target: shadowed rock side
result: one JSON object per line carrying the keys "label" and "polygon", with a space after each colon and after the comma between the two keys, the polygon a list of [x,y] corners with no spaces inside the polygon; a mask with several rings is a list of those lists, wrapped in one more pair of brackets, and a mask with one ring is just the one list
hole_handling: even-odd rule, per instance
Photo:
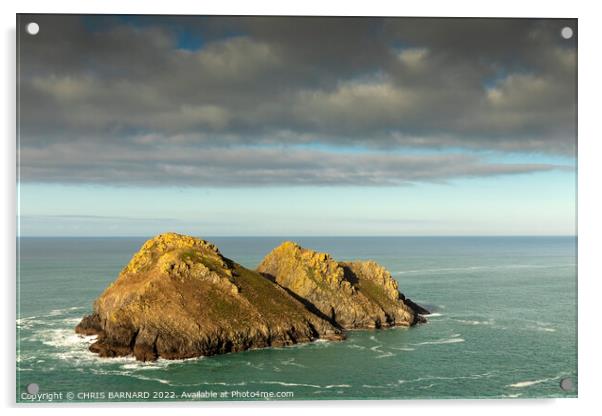
{"label": "shadowed rock side", "polygon": [[310,308],[314,308],[330,319],[332,323],[345,329],[374,328],[397,326],[409,326],[426,320],[420,314],[428,314],[427,310],[412,302],[399,292],[397,283],[386,269],[372,261],[337,262],[330,255],[305,249],[292,242],[285,242],[267,255],[258,267],[257,271],[270,278],[308,304]]}
{"label": "shadowed rock side", "polygon": [[95,302],[93,314],[84,318],[76,328],[76,332],[87,335],[99,335],[97,340],[89,349],[105,357],[122,356],[132,354],[139,360],[154,360],[158,358],[175,359],[205,356],[271,346],[279,346],[312,341],[319,338],[338,340],[343,338],[341,331],[326,320],[308,310],[307,306],[283,289],[258,273],[247,269],[222,256],[214,245],[199,239],[172,233],[160,235],[146,242],[116,279]]}

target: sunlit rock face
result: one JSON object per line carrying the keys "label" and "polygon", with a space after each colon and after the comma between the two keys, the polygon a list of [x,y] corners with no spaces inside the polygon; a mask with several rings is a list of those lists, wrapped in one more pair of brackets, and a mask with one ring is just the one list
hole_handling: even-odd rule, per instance
{"label": "sunlit rock face", "polygon": [[177,359],[218,354],[272,346],[280,346],[322,339],[337,340],[344,338],[339,328],[309,310],[306,305],[278,285],[256,272],[248,269],[222,256],[217,247],[203,240],[168,232],[146,242],[116,279],[95,302],[93,314],[84,318],[76,328],[76,332],[88,335],[99,335],[97,340],[89,349],[105,357],[133,355],[139,360],[154,360],[158,358]]}
{"label": "sunlit rock face", "polygon": [[337,262],[328,254],[305,249],[292,242],[285,242],[267,255],[256,270],[274,281],[301,299],[325,319],[344,329],[375,328],[397,326],[409,326],[425,320],[420,315],[429,312],[408,301],[399,291],[397,283],[386,269],[372,261]]}

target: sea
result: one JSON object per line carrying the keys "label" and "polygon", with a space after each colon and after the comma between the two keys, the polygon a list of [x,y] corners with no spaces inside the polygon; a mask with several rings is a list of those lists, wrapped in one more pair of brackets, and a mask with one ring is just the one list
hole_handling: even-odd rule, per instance
{"label": "sea", "polygon": [[280,348],[269,348],[188,360],[137,362],[131,357],[102,359],[87,350],[94,338],[77,335],[73,329],[82,317],[92,311],[92,303],[115,278],[147,238],[23,238],[18,239],[17,332],[17,402],[53,401],[58,402],[249,400],[483,399],[559,398],[577,396],[577,237],[203,237],[217,244],[223,254],[249,268],[255,268],[266,254],[284,240],[293,240],[307,248],[330,253],[337,260],[372,259],[387,267],[405,295],[430,310],[427,323],[410,328],[350,331],[345,342],[322,341]]}

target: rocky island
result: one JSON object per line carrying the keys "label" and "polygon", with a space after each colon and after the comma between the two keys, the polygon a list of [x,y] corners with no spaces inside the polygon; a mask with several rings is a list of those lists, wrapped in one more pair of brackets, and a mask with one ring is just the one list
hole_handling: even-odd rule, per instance
{"label": "rocky island", "polygon": [[337,262],[327,254],[304,249],[292,242],[286,242],[267,255],[255,272],[223,256],[217,247],[207,241],[174,233],[165,233],[147,241],[113,282],[94,303],[94,311],[75,327],[78,334],[98,336],[89,349],[103,357],[134,355],[138,360],[179,359],[241,351],[249,349],[309,342],[319,339],[343,340],[345,329],[376,328],[394,326],[410,326],[423,321],[422,315],[429,312],[407,299],[399,291],[396,282],[386,270],[374,262]]}
{"label": "rocky island", "polygon": [[331,322],[344,329],[380,328],[400,325],[409,326],[424,320],[421,314],[429,314],[426,310],[413,303],[400,292],[397,283],[385,268],[372,261],[337,262],[330,255],[303,248],[292,242],[285,242],[267,255],[257,269],[261,273],[287,290]]}

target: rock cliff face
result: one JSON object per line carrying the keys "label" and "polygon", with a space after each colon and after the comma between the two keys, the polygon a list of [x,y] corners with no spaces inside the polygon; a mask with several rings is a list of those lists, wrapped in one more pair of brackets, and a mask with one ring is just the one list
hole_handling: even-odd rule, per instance
{"label": "rock cliff face", "polygon": [[88,335],[98,335],[97,341],[90,347],[91,351],[107,357],[133,354],[139,360],[153,360],[159,357],[174,359],[217,354],[271,346],[279,346],[311,341],[320,338],[338,340],[344,338],[339,328],[309,310],[306,305],[266,278],[222,256],[216,246],[202,240],[177,234],[170,233],[160,235],[146,242],[116,279],[95,302],[93,314],[84,318],[76,328],[76,332]]}
{"label": "rock cliff face", "polygon": [[271,279],[307,304],[310,309],[317,310],[320,315],[340,327],[346,329],[375,328],[397,326],[409,326],[425,320],[420,316],[429,312],[412,302],[399,292],[397,283],[386,269],[372,261],[337,262],[330,255],[305,249],[292,242],[285,242],[267,255],[256,270]]}

